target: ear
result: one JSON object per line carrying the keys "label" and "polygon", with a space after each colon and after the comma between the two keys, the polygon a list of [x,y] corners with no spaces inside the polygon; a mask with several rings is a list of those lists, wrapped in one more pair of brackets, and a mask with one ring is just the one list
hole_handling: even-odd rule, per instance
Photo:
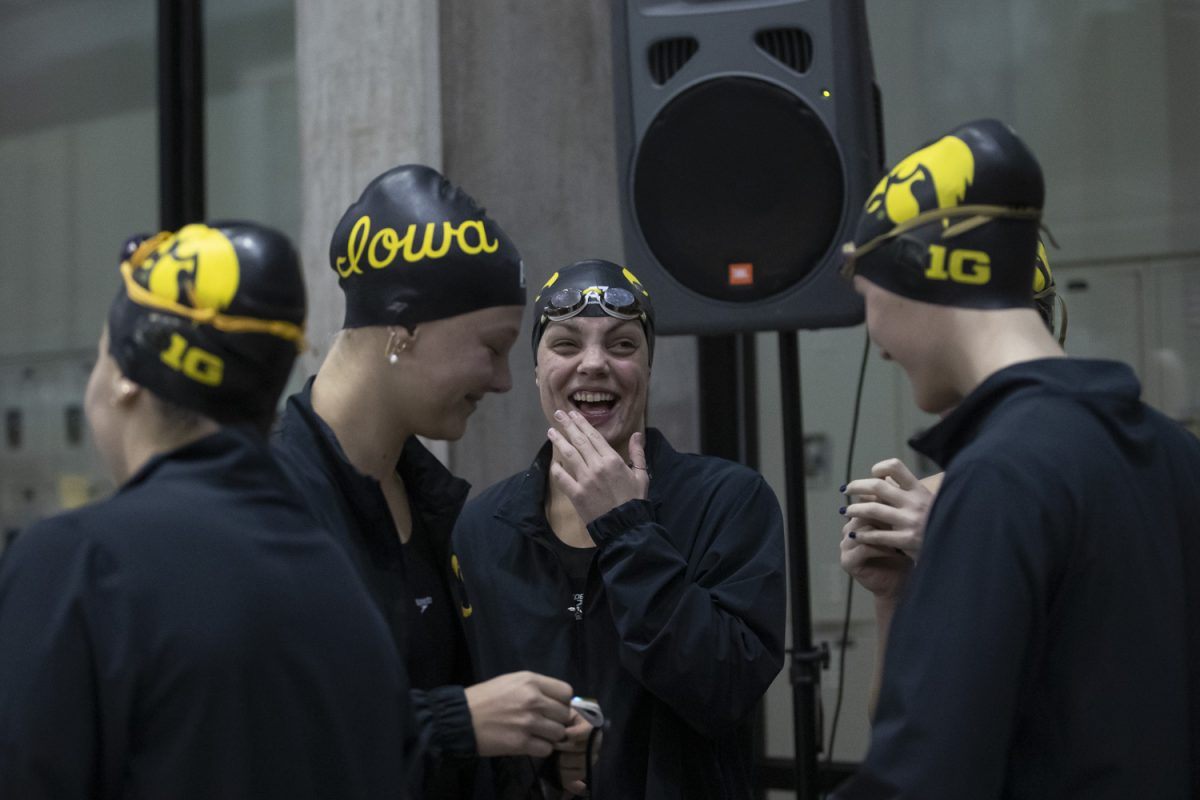
{"label": "ear", "polygon": [[123,375],[117,374],[114,379],[113,404],[119,406],[129,406],[136,402],[143,390],[143,387]]}
{"label": "ear", "polygon": [[401,325],[388,326],[388,336],[385,355],[392,364],[405,352],[410,350],[415,343],[418,329],[409,330]]}

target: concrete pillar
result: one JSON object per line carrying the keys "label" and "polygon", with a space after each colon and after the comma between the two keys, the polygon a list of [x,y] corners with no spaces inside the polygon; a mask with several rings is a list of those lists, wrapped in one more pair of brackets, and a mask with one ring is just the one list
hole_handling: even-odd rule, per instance
{"label": "concrete pillar", "polygon": [[309,337],[311,346],[302,366],[313,373],[328,350],[332,335],[340,328],[345,306],[328,261],[328,245],[336,222],[370,179],[394,165],[413,162],[439,167],[443,156],[439,80],[439,24],[437,4],[426,0],[296,0],[296,58],[299,101],[303,228],[299,243],[309,289]]}

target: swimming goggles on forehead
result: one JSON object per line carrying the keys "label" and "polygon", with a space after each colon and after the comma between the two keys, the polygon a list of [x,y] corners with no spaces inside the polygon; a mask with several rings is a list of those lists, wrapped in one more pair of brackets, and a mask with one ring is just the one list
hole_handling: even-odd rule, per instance
{"label": "swimming goggles on forehead", "polygon": [[590,304],[599,305],[605,314],[614,318],[627,320],[644,319],[645,314],[634,293],[620,287],[594,288],[583,290],[572,287],[560,289],[549,297],[542,316],[545,321],[558,322],[577,316]]}

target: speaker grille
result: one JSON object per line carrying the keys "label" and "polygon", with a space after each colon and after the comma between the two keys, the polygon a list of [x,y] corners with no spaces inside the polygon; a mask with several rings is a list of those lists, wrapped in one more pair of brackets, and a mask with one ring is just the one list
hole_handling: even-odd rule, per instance
{"label": "speaker grille", "polygon": [[755,41],[758,47],[774,59],[798,74],[805,74],[812,65],[813,45],[811,36],[801,28],[788,27],[763,30],[756,34]]}
{"label": "speaker grille", "polygon": [[[802,97],[774,84],[752,78],[725,76],[704,81],[680,93],[665,106],[647,129],[633,164],[632,193],[634,217],[654,258],[683,287],[703,297],[730,302],[753,302],[775,297],[804,280],[821,264],[835,246],[845,204],[845,177],[838,148],[824,122]],[[734,267],[747,267],[749,281],[734,281]]]}
{"label": "speaker grille", "polygon": [[699,46],[697,40],[691,37],[676,37],[657,41],[648,48],[648,67],[653,83],[658,86],[663,86],[695,55]]}

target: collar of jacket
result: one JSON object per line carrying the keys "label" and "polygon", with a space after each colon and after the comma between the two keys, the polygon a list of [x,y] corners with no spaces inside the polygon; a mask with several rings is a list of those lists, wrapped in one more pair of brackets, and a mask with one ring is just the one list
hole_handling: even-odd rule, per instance
{"label": "collar of jacket", "polygon": [[[470,487],[468,482],[455,476],[414,436],[409,436],[395,468],[406,486],[411,510],[439,546],[447,545],[453,525],[466,501]],[[293,431],[310,439],[309,444],[323,454],[323,461],[351,507],[357,510],[386,505],[379,482],[357,470],[346,456],[331,428],[320,418],[312,407],[311,394],[314,378],[310,377],[303,389],[287,401],[304,425],[302,430]],[[373,544],[392,550],[399,547],[399,537],[388,535],[386,543],[372,539]]]}
{"label": "collar of jacket", "polygon": [[[512,526],[525,535],[540,538],[549,529],[544,508],[549,467],[552,455],[552,445],[548,440],[542,446],[529,468],[514,482],[511,490],[498,506],[495,518]],[[661,503],[662,481],[672,472],[671,467],[680,456],[657,429],[646,428],[646,456],[651,477],[648,498],[656,512]]]}
{"label": "collar of jacket", "polygon": [[1124,363],[1106,360],[1062,357],[1037,359],[1013,364],[992,374],[971,392],[953,411],[927,431],[910,439],[909,445],[944,467],[975,439],[989,416],[999,406],[1018,392],[1035,391],[1051,395],[1074,397],[1089,406],[1125,406],[1139,401],[1141,387],[1131,368]]}
{"label": "collar of jacket", "polygon": [[170,474],[178,471],[209,473],[219,476],[227,483],[261,484],[272,480],[272,476],[263,470],[264,463],[273,465],[265,438],[255,430],[235,425],[230,425],[174,449],[155,455],[147,461],[116,490],[118,494],[146,482],[159,473]]}

